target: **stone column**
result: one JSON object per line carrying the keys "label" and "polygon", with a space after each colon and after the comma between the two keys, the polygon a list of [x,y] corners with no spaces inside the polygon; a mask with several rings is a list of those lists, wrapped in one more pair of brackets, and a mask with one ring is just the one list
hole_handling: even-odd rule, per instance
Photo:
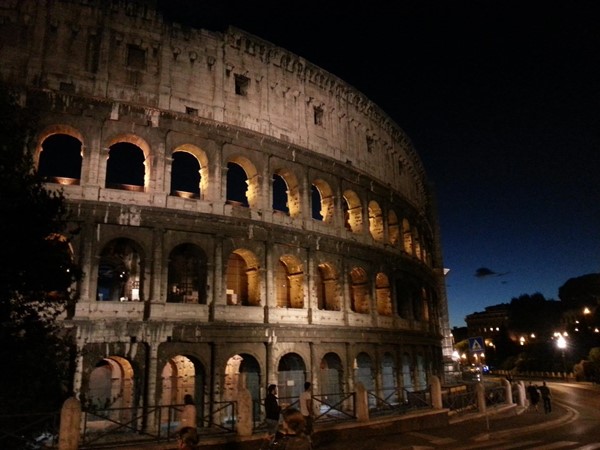
{"label": "stone column", "polygon": [[79,448],[80,430],[82,411],[80,402],[76,398],[72,397],[64,401],[61,411],[60,420],[59,443],[58,450],[76,450]]}
{"label": "stone column", "polygon": [[442,395],[441,384],[439,377],[435,376],[430,376],[431,388],[431,395],[432,407],[435,409],[443,409]]}

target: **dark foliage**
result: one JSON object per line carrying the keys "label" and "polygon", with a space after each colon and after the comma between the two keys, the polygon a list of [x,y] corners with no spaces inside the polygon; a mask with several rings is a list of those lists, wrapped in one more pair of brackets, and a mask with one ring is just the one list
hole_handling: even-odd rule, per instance
{"label": "dark foliage", "polygon": [[67,391],[71,373],[69,365],[72,351],[68,335],[61,328],[56,320],[71,299],[70,287],[79,275],[79,268],[73,263],[69,249],[69,237],[66,227],[67,211],[62,194],[48,191],[34,172],[31,156],[27,149],[36,121],[32,107],[22,108],[8,88],[0,85],[0,246],[2,253],[0,269],[0,358],[4,369],[0,371],[0,414],[41,412],[59,409]]}

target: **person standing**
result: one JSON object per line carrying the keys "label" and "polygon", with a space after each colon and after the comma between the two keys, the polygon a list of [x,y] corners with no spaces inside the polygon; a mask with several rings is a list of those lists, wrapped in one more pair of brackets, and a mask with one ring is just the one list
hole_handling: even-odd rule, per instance
{"label": "person standing", "polygon": [[196,429],[197,423],[197,412],[195,404],[192,395],[186,394],[184,397],[184,406],[180,418],[180,429],[187,428],[187,427]]}
{"label": "person standing", "polygon": [[294,408],[288,408],[282,412],[283,421],[282,428],[282,432],[278,432],[267,444],[262,446],[261,449],[270,450],[312,450],[312,444],[309,437],[305,434],[305,423],[304,418],[301,412]]}
{"label": "person standing", "polygon": [[310,437],[313,431],[313,407],[311,387],[312,386],[310,382],[304,382],[304,391],[300,395],[299,399],[300,407],[300,412],[304,418],[305,426],[305,431],[306,435]]}
{"label": "person standing", "polygon": [[551,407],[551,395],[550,390],[547,386],[545,380],[542,385],[539,389],[543,403],[544,411],[546,413],[550,413],[552,408]]}
{"label": "person standing", "polygon": [[279,424],[279,420],[281,409],[277,396],[277,386],[274,384],[270,384],[267,389],[267,394],[265,398],[265,408],[267,428],[268,435],[271,436],[277,432]]}

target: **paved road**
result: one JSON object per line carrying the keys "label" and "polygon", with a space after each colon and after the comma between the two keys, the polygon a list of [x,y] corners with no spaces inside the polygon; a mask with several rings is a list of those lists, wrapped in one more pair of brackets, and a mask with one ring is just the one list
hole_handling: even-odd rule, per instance
{"label": "paved road", "polygon": [[341,440],[317,446],[317,450],[444,450],[593,450],[600,449],[600,387],[590,385],[549,383],[553,396],[553,411],[549,414],[545,414],[541,411],[513,411],[509,414],[491,414],[467,421],[457,422],[442,428],[411,432],[383,435],[361,439],[360,436],[350,441]]}

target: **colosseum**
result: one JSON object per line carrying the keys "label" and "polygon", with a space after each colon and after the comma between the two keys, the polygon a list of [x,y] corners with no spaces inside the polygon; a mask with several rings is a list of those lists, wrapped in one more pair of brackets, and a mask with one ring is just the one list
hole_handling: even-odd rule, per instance
{"label": "colosseum", "polygon": [[385,112],[349,84],[283,48],[233,27],[221,32],[194,28],[168,21],[151,1],[53,0],[0,0],[0,79],[19,92],[22,104],[36,108],[41,120],[31,149],[37,171],[45,178],[47,188],[63,191],[73,223],[81,230],[72,243],[73,254],[86,276],[77,284],[77,301],[64,316],[64,326],[75,329],[78,355],[74,379],[75,393],[86,407],[130,407],[181,404],[186,393],[194,397],[200,422],[222,403],[235,400],[243,388],[259,405],[269,383],[277,384],[281,399],[297,399],[306,380],[313,384],[313,396],[321,405],[335,404],[360,383],[373,397],[400,400],[409,392],[425,389],[431,376],[443,377],[451,348],[442,258],[434,197],[421,162],[406,134]]}

